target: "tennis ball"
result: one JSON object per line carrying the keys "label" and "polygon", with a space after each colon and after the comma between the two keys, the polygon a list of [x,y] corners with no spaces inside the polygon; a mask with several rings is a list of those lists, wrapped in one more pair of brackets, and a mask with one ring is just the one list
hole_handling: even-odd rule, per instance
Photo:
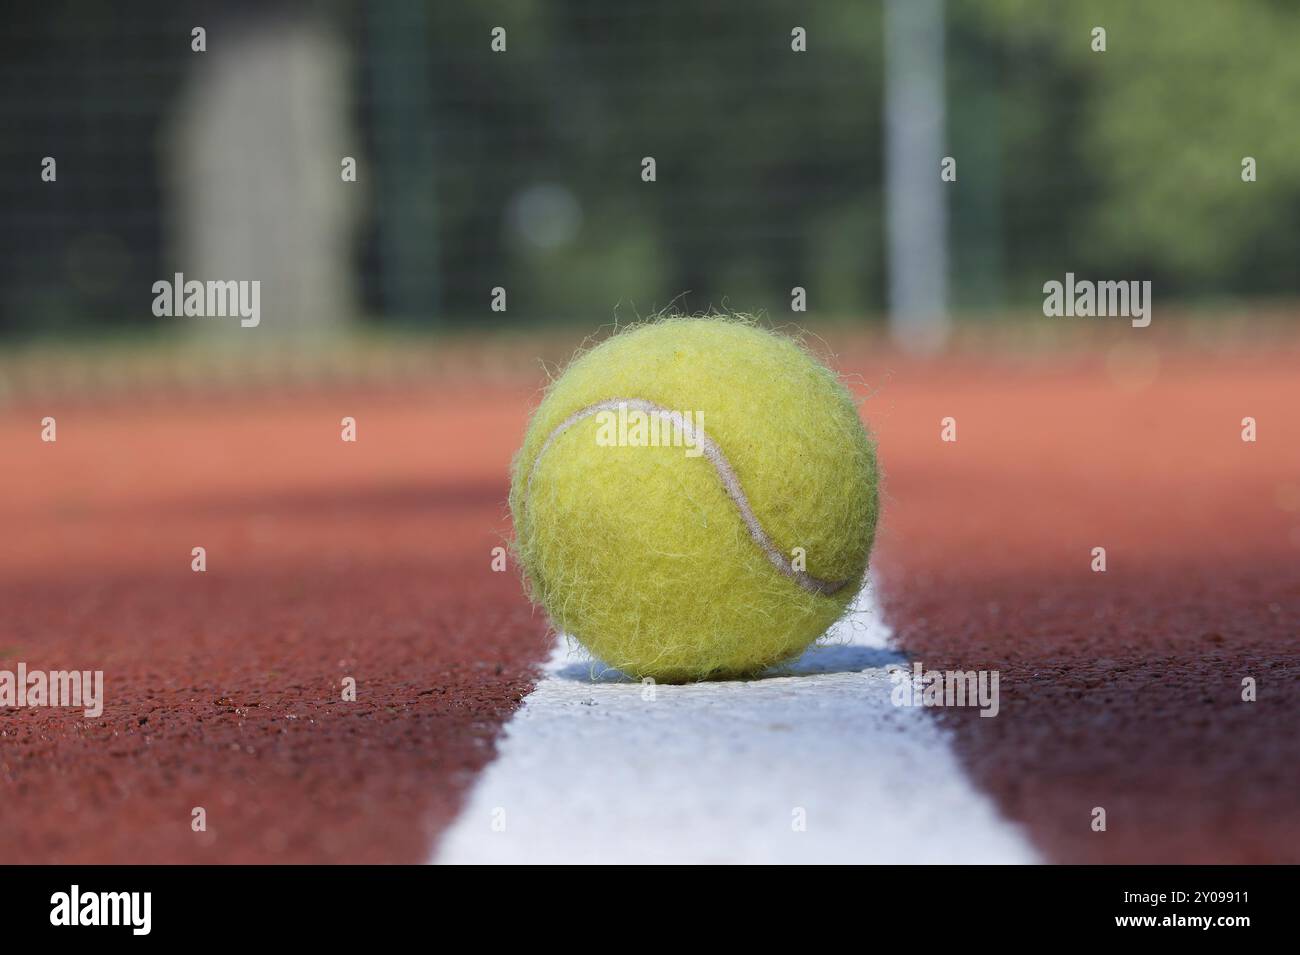
{"label": "tennis ball", "polygon": [[750,676],[799,654],[842,616],[864,579],[878,515],[875,451],[847,388],[798,344],[735,315],[667,319],[629,328],[577,357],[547,389],[513,464],[510,500],[518,554],[533,601],[545,607],[555,627],[573,636],[601,661],[635,677],[670,682]]}

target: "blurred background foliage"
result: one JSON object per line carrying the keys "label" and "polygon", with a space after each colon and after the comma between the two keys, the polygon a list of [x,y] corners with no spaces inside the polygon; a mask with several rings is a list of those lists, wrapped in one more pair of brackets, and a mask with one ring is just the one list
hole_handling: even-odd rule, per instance
{"label": "blurred background foliage", "polygon": [[[11,337],[92,328],[155,328],[149,286],[179,267],[167,223],[167,127],[201,54],[190,52],[190,28],[203,25],[211,47],[272,21],[306,20],[329,27],[345,48],[351,141],[342,150],[358,157],[361,209],[349,241],[362,321],[416,326],[564,321],[597,324],[674,305],[695,310],[717,305],[787,315],[791,286],[806,287],[813,316],[871,321],[885,311],[882,7],[878,2],[645,2],[641,0],[476,0],[472,3],[101,3],[53,0],[14,8],[0,40],[0,243],[0,333]],[[1229,298],[1288,299],[1296,293],[1300,249],[1300,4],[1287,0],[1100,0],[1084,4],[1030,0],[947,0],[945,37],[949,152],[958,159],[959,180],[949,191],[953,300],[972,317],[1039,305],[1042,282],[1066,272],[1152,280],[1164,301],[1217,303]],[[40,182],[40,161],[47,154],[59,160],[58,184]],[[1241,182],[1242,157],[1258,159],[1258,183]],[[791,28],[807,28],[808,52],[791,53]],[[488,308],[496,285],[508,289],[508,311]],[[1089,48],[1094,26],[1107,29],[1107,53]],[[506,28],[507,52],[490,49],[492,28]],[[640,180],[645,155],[657,160],[657,182]],[[264,135],[287,135],[292,115]]]}

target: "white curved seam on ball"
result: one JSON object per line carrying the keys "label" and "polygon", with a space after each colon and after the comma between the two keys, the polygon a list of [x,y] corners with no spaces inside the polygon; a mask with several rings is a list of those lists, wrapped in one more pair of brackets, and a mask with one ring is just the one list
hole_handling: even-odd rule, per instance
{"label": "white curved seam on ball", "polygon": [[776,569],[810,593],[831,595],[843,588],[849,581],[826,581],[796,569],[769,538],[754,512],[735,473],[720,447],[702,430],[698,432],[679,412],[670,410],[644,399],[608,399],[588,406],[573,413],[553,429],[536,455],[529,470],[527,485],[529,489],[538,463],[559,435],[580,421],[604,411],[616,411],[622,406],[665,418],[681,430],[689,441],[700,448],[717,473],[728,496],[736,507],[752,539]]}

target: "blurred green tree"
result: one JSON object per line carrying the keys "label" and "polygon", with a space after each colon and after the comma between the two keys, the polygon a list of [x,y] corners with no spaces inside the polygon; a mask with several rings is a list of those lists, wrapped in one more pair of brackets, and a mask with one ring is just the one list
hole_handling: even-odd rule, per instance
{"label": "blurred green tree", "polygon": [[[1300,126],[1291,120],[1300,97],[1300,4],[1275,0],[1180,0],[1166,3],[1105,0],[1084,4],[1046,4],[1025,0],[961,0],[952,5],[953,29],[968,41],[957,45],[957,57],[993,56],[998,69],[1002,180],[1009,279],[1018,300],[1037,296],[1038,273],[1051,266],[1157,280],[1162,293],[1188,299],[1222,295],[1294,295],[1300,245]],[[1249,155],[1258,161],[1258,182],[1242,182],[1242,160]],[[1092,51],[1092,28],[1106,28],[1107,52]],[[953,89],[953,113],[960,114],[963,92]]]}

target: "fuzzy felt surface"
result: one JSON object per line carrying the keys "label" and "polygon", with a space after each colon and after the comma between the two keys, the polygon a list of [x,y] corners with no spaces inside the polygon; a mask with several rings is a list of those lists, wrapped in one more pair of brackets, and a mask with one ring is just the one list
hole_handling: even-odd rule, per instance
{"label": "fuzzy felt surface", "polygon": [[[631,675],[670,682],[751,675],[799,654],[843,614],[865,575],[878,512],[875,451],[850,394],[834,374],[791,339],[763,330],[742,317],[666,318],[626,330],[579,356],[547,390],[514,461],[510,503],[516,531],[516,549],[534,599],[545,607],[555,627],[574,636],[599,660]],[[687,451],[666,427],[655,442],[629,430],[623,443],[609,443],[609,419],[581,411],[614,399],[649,402],[701,425],[728,465],[769,545],[794,564],[801,549],[809,578],[842,583],[832,594],[812,590],[778,567],[757,540],[713,460]]]}

